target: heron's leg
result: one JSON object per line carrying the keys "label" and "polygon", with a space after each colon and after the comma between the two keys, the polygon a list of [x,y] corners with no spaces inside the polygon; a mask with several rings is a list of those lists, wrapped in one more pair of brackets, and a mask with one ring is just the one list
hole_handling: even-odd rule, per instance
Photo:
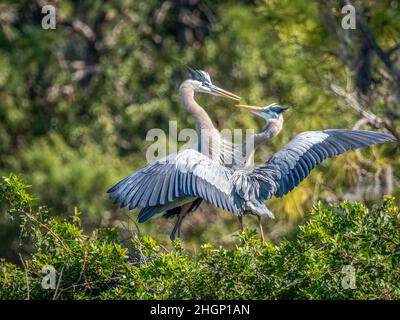
{"label": "heron's leg", "polygon": [[181,236],[181,225],[183,220],[187,213],[187,211],[186,211],[182,213],[181,212],[180,219],[177,232],[178,234],[179,239]]}
{"label": "heron's leg", "polygon": [[[183,218],[182,219],[182,214],[179,214],[177,218],[177,220],[170,235],[170,240],[174,241],[176,237],[175,236],[177,232],[180,228],[181,221]],[[179,238],[180,234],[178,231],[178,236]]]}
{"label": "heron's leg", "polygon": [[[180,239],[181,235],[181,225],[183,220],[190,211],[192,209],[193,203],[189,203],[187,204],[186,204],[181,207],[181,211],[178,219],[176,223],[176,228],[175,232],[177,232],[177,235]],[[174,228],[175,230],[175,227]]]}
{"label": "heron's leg", "polygon": [[263,242],[265,242],[264,233],[263,234],[263,229],[261,221],[261,216],[257,216],[259,225],[259,228],[261,240]]}
{"label": "heron's leg", "polygon": [[241,214],[240,216],[238,216],[239,223],[240,225],[240,229],[242,233],[244,231],[243,224],[243,217]]}

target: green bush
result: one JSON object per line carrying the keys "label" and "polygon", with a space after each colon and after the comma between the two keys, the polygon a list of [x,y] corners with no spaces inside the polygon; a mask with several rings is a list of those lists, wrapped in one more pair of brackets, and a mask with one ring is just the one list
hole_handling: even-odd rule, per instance
{"label": "green bush", "polygon": [[[118,229],[100,228],[88,235],[83,232],[80,222],[80,213],[76,210],[69,220],[49,216],[47,208],[39,205],[26,191],[27,186],[14,174],[0,182],[0,197],[2,206],[15,218],[19,219],[21,227],[21,241],[31,241],[33,252],[21,257],[21,266],[0,260],[0,299],[260,299],[400,299],[400,210],[393,197],[386,197],[381,206],[366,207],[358,203],[343,202],[335,206],[318,204],[313,209],[307,222],[299,230],[294,240],[282,242],[278,245],[260,242],[254,230],[247,230],[238,236],[236,246],[230,249],[216,248],[209,244],[204,244],[196,255],[190,255],[181,241],[175,241],[173,250],[169,251],[158,244],[150,237],[132,235],[129,245],[122,245]],[[56,271],[56,289],[42,289],[42,268],[46,265],[52,265]],[[351,270],[346,273],[343,269],[354,268],[354,288],[346,288],[342,285],[351,284]]]}

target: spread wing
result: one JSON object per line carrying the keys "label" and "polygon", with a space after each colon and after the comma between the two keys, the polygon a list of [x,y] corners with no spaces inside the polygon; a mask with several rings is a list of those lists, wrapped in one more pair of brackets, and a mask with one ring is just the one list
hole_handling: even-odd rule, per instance
{"label": "spread wing", "polygon": [[[347,151],[369,146],[375,144],[397,140],[390,134],[359,130],[331,129],[333,130],[314,131],[304,132],[298,135],[273,156],[263,165],[255,168],[253,172],[259,176],[260,184],[260,199],[267,199],[274,195],[278,197],[282,197],[294,188],[309,175],[313,168],[326,159],[343,153]],[[267,175],[270,179],[267,181],[263,180]]]}
{"label": "spread wing", "polygon": [[143,168],[124,179],[107,191],[111,194],[115,201],[123,207],[127,206],[131,209],[167,204],[179,198],[188,196],[199,197],[211,203],[217,207],[238,214],[243,211],[243,199],[235,190],[234,182],[235,182],[234,176],[238,174],[232,170],[221,165],[204,155],[192,149],[182,151],[178,154],[174,153]]}

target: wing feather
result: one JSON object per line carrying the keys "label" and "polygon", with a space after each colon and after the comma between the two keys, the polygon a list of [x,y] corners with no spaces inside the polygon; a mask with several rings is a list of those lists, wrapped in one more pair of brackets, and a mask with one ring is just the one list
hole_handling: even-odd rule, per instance
{"label": "wing feather", "polygon": [[304,132],[298,135],[278,152],[268,160],[266,164],[255,168],[253,173],[263,176],[271,176],[273,181],[261,183],[261,188],[265,188],[260,193],[261,199],[269,199],[265,196],[275,195],[281,197],[289,192],[308,176],[312,170],[317,165],[326,159],[343,153],[347,151],[369,146],[373,144],[382,143],[388,141],[394,141],[395,137],[390,134],[359,130],[333,129],[329,130]]}
{"label": "wing feather", "polygon": [[199,197],[211,203],[215,206],[239,214],[243,209],[243,200],[234,191],[234,186],[230,177],[234,174],[233,170],[225,167],[193,149],[188,149],[155,162],[134,173],[112,187],[109,191],[114,199],[124,207],[129,205],[129,209],[140,208],[162,205],[175,201],[179,198],[186,197]]}

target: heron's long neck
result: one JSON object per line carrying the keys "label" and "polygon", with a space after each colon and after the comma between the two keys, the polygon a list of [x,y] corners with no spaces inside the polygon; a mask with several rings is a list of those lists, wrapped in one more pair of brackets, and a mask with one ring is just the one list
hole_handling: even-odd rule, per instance
{"label": "heron's long neck", "polygon": [[246,155],[242,161],[242,166],[247,166],[250,159],[254,156],[254,151],[265,141],[271,139],[279,134],[282,129],[283,123],[283,117],[281,114],[278,119],[268,122],[261,132],[256,133],[247,139],[242,145],[242,154]]}
{"label": "heron's long neck", "polygon": [[186,86],[184,81],[180,88],[180,99],[183,106],[185,110],[195,118],[196,123],[196,127],[198,135],[198,143],[197,148],[200,152],[217,161],[221,160],[220,159],[221,152],[221,139],[220,135],[218,131],[214,126],[212,121],[205,110],[194,100],[194,90],[190,86]]}
{"label": "heron's long neck", "polygon": [[258,148],[258,146],[266,140],[272,139],[273,137],[277,136],[282,129],[283,123],[283,116],[279,115],[278,119],[271,121],[268,122],[261,132],[254,134],[254,149]]}
{"label": "heron's long neck", "polygon": [[205,129],[215,129],[215,128],[211,119],[208,115],[206,111],[194,100],[194,91],[192,88],[181,85],[179,92],[180,92],[180,100],[185,110],[195,118],[196,124],[198,130]]}

